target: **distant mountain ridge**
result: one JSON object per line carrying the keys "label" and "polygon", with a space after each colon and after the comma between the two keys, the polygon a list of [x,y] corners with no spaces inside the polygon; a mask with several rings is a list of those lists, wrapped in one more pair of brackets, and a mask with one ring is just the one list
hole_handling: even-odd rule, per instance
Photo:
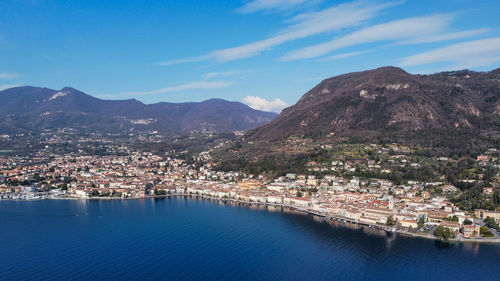
{"label": "distant mountain ridge", "polygon": [[197,131],[244,131],[271,121],[278,114],[256,110],[238,102],[231,102],[220,99],[212,99],[201,102],[177,103],[158,103],[148,105],[134,99],[126,100],[104,100],[93,97],[70,87],[66,87],[58,91],[53,89],[26,86],[7,89],[0,92],[0,133],[10,134],[15,133],[39,132],[45,129],[54,129],[71,128],[77,130],[89,132],[120,133],[157,131],[163,133],[179,133]]}
{"label": "distant mountain ridge", "polygon": [[372,137],[378,139],[389,135],[399,137],[414,135],[419,136],[417,132],[446,130],[450,132],[457,130],[467,131],[473,134],[497,138],[500,133],[500,69],[487,72],[461,71],[445,72],[429,75],[412,75],[402,69],[394,67],[383,67],[377,69],[340,75],[323,81],[308,92],[294,105],[284,110],[272,122],[247,132],[243,139],[250,141],[258,140],[275,141],[292,136],[323,136],[327,135]]}

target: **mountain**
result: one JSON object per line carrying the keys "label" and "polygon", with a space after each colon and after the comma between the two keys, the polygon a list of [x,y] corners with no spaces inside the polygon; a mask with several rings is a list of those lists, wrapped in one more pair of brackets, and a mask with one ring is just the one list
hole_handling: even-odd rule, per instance
{"label": "mountain", "polygon": [[161,112],[167,118],[172,120],[177,119],[178,131],[194,131],[202,129],[208,130],[227,131],[231,131],[238,130],[242,131],[250,129],[269,122],[278,115],[272,112],[264,112],[255,110],[244,104],[237,102],[231,102],[220,99],[212,99],[197,103],[167,103],[163,102],[150,105],[150,107],[157,112]]}
{"label": "mountain", "polygon": [[81,131],[90,132],[115,133],[158,131],[164,133],[175,133],[197,131],[226,131],[247,130],[271,121],[278,114],[255,110],[239,102],[231,102],[219,99],[214,99],[201,102],[183,103],[159,103],[147,105],[134,99],[128,100],[104,100],[93,97],[75,89],[67,87],[58,91],[50,89],[26,86],[7,89],[0,92],[0,133],[10,134],[15,133],[38,132],[47,129],[55,129],[70,128]]}
{"label": "mountain", "polygon": [[398,141],[419,143],[433,141],[427,138],[430,134],[439,139],[437,135],[448,137],[458,132],[468,132],[468,134],[482,138],[498,138],[500,130],[500,68],[489,72],[475,72],[466,70],[425,75],[412,75],[399,68],[393,67],[383,67],[377,69],[341,75],[324,80],[308,92],[294,105],[284,110],[272,122],[247,132],[243,140],[254,141],[258,140],[277,141],[293,136],[319,137],[323,136],[360,137],[371,140],[383,138]]}

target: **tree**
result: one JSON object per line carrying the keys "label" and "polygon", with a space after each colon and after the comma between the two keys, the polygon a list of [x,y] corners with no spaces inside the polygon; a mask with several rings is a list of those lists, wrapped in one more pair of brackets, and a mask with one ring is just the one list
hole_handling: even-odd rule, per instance
{"label": "tree", "polygon": [[163,196],[167,194],[165,190],[161,190],[155,189],[154,192],[155,195],[158,196]]}
{"label": "tree", "polygon": [[37,173],[35,173],[33,177],[33,181],[35,182],[39,182],[45,179],[43,178]]}
{"label": "tree", "polygon": [[491,218],[492,217],[488,217],[484,219],[484,223],[489,227],[494,229],[500,232],[500,226],[496,223],[495,219]]}
{"label": "tree", "polygon": [[98,190],[92,190],[91,195],[92,197],[96,197],[100,196],[100,194]]}
{"label": "tree", "polygon": [[387,219],[386,225],[389,226],[394,226],[396,223],[393,217],[394,216],[389,216]]}
{"label": "tree", "polygon": [[482,226],[481,228],[480,226],[480,234],[484,237],[494,237],[494,236],[491,232],[486,226]]}
{"label": "tree", "polygon": [[458,222],[459,220],[457,216],[455,215],[452,217],[444,217],[443,220],[448,221]]}
{"label": "tree", "polygon": [[425,222],[425,217],[423,216],[421,216],[418,221],[418,227],[421,228],[424,226]]}
{"label": "tree", "polygon": [[451,238],[455,238],[455,235],[451,229],[446,227],[440,226],[438,226],[434,231],[434,236],[435,236],[441,239],[447,240]]}
{"label": "tree", "polygon": [[297,191],[296,196],[298,197],[302,197],[303,195],[304,194],[300,191]]}
{"label": "tree", "polygon": [[467,219],[462,223],[465,225],[472,225],[473,223],[471,220]]}

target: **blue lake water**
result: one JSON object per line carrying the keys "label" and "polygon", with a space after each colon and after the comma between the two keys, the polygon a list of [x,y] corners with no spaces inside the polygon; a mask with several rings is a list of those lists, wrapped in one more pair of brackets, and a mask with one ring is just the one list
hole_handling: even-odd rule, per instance
{"label": "blue lake water", "polygon": [[291,211],[261,207],[245,207],[205,200],[186,198],[167,198],[161,199],[96,201],[74,200],[0,201],[0,280],[52,279],[101,280],[127,279],[148,280],[396,280],[500,280],[500,245],[484,244],[445,244],[425,239],[410,238],[373,229],[326,221],[320,218]]}

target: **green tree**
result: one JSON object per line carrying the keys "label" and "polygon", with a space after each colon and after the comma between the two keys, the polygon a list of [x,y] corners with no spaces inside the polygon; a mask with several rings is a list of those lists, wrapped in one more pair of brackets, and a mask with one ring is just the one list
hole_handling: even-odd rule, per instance
{"label": "green tree", "polygon": [[165,190],[161,190],[155,189],[154,192],[155,195],[158,196],[163,196],[167,194]]}
{"label": "green tree", "polygon": [[418,227],[421,228],[424,226],[425,222],[425,217],[423,216],[421,216],[418,221]]}
{"label": "green tree", "polygon": [[35,182],[39,182],[45,179],[42,177],[37,173],[35,173],[33,177],[33,181]]}
{"label": "green tree", "polygon": [[494,229],[498,231],[500,231],[500,226],[496,223],[495,219],[491,218],[492,217],[488,217],[484,219],[484,223],[489,227]]}
{"label": "green tree", "polygon": [[387,219],[386,225],[389,226],[393,226],[397,223],[396,222],[393,217],[394,216],[389,216]]}
{"label": "green tree", "polygon": [[484,237],[494,237],[494,236],[491,232],[486,226],[482,226],[481,228],[480,226],[480,234]]}
{"label": "green tree", "polygon": [[444,217],[443,220],[448,221],[458,222],[459,220],[457,216],[455,215],[452,217]]}
{"label": "green tree", "polygon": [[297,191],[296,196],[299,197],[303,197],[303,193],[301,191]]}
{"label": "green tree", "polygon": [[455,235],[453,231],[449,228],[441,226],[438,226],[434,231],[433,235],[441,239],[447,240],[451,238],[455,238]]}

